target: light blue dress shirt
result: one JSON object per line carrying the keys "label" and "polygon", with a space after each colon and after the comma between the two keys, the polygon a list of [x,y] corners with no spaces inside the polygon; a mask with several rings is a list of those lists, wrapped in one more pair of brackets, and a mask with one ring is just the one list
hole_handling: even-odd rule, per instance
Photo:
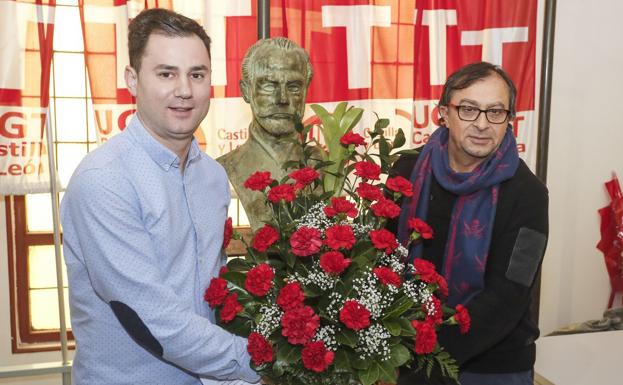
{"label": "light blue dress shirt", "polygon": [[[62,202],[63,249],[68,273],[72,326],[77,345],[73,368],[74,384],[94,385],[131,384],[169,385],[200,384],[199,376],[216,380],[243,380],[256,383],[260,377],[250,368],[245,339],[232,335],[214,324],[214,314],[203,300],[203,292],[224,262],[223,228],[231,195],[224,168],[202,152],[193,139],[183,175],[179,168],[179,158],[150,135],[135,115],[126,130],[84,158],[72,177]],[[113,311],[114,304],[122,310],[128,324],[123,325]],[[140,334],[125,330],[129,326]]]}

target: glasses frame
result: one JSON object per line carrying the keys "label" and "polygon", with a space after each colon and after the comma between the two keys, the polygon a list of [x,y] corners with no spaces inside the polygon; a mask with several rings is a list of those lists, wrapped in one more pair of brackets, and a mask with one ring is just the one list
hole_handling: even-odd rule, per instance
{"label": "glasses frame", "polygon": [[[492,124],[501,124],[507,122],[509,118],[511,111],[506,109],[500,108],[492,108],[484,110],[474,106],[457,105],[450,103],[447,105],[456,109],[459,119],[463,121],[472,122],[478,120],[481,114],[484,113],[487,121]],[[494,122],[489,118],[488,113],[493,110],[501,110],[506,112],[506,116],[502,121],[498,122]],[[467,119],[461,116],[461,107],[467,107],[475,109],[479,111],[474,119]]]}

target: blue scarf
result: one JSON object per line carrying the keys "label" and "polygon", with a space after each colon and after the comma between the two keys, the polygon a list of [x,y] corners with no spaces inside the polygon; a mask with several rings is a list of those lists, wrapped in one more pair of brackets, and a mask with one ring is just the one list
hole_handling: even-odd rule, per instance
{"label": "blue scarf", "polygon": [[[453,171],[449,165],[448,148],[449,131],[447,127],[439,127],[431,136],[419,156],[411,175],[414,194],[411,198],[404,201],[399,221],[399,238],[402,244],[406,245],[410,232],[407,227],[408,218],[419,217],[426,221],[430,196],[431,177],[433,175],[442,188],[458,196],[453,208],[443,261],[442,274],[448,282],[449,290],[448,305],[453,306],[466,303],[484,288],[484,276],[494,222],[500,183],[514,176],[519,164],[519,158],[510,124],[498,149],[486,160],[469,173],[458,173]],[[408,261],[422,257],[422,243],[420,242],[411,248]]]}

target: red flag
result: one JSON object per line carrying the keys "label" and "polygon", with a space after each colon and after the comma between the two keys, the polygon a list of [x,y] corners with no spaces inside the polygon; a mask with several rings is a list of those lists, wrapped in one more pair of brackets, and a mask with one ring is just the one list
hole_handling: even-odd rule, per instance
{"label": "red flag", "polygon": [[611,198],[611,203],[598,211],[601,218],[601,239],[597,245],[598,249],[603,252],[605,261],[611,284],[612,289],[608,305],[608,307],[612,307],[615,294],[619,292],[623,292],[623,195],[616,173],[611,180],[605,183],[606,188]]}

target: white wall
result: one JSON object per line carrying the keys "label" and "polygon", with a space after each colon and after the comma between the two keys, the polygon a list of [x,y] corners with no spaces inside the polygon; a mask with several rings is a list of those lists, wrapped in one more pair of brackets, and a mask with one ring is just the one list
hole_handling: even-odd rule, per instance
{"label": "white wall", "polygon": [[544,262],[540,312],[541,329],[544,334],[566,324],[600,318],[606,306],[610,287],[602,253],[594,247],[600,239],[598,209],[606,205],[609,199],[603,183],[610,179],[612,171],[616,172],[623,183],[623,32],[623,24],[620,19],[623,12],[623,1],[617,0],[559,0],[557,4],[551,115],[547,185],[550,191],[550,239]]}
{"label": "white wall", "polygon": [[[3,196],[0,196],[0,367],[7,365],[19,365],[42,362],[61,362],[61,352],[30,353],[24,354],[13,354],[11,351],[12,347],[11,340],[10,317],[9,287],[8,274],[7,240],[5,214],[5,200]],[[58,385],[62,384],[61,375],[51,375],[20,378],[0,379],[0,385]]]}

